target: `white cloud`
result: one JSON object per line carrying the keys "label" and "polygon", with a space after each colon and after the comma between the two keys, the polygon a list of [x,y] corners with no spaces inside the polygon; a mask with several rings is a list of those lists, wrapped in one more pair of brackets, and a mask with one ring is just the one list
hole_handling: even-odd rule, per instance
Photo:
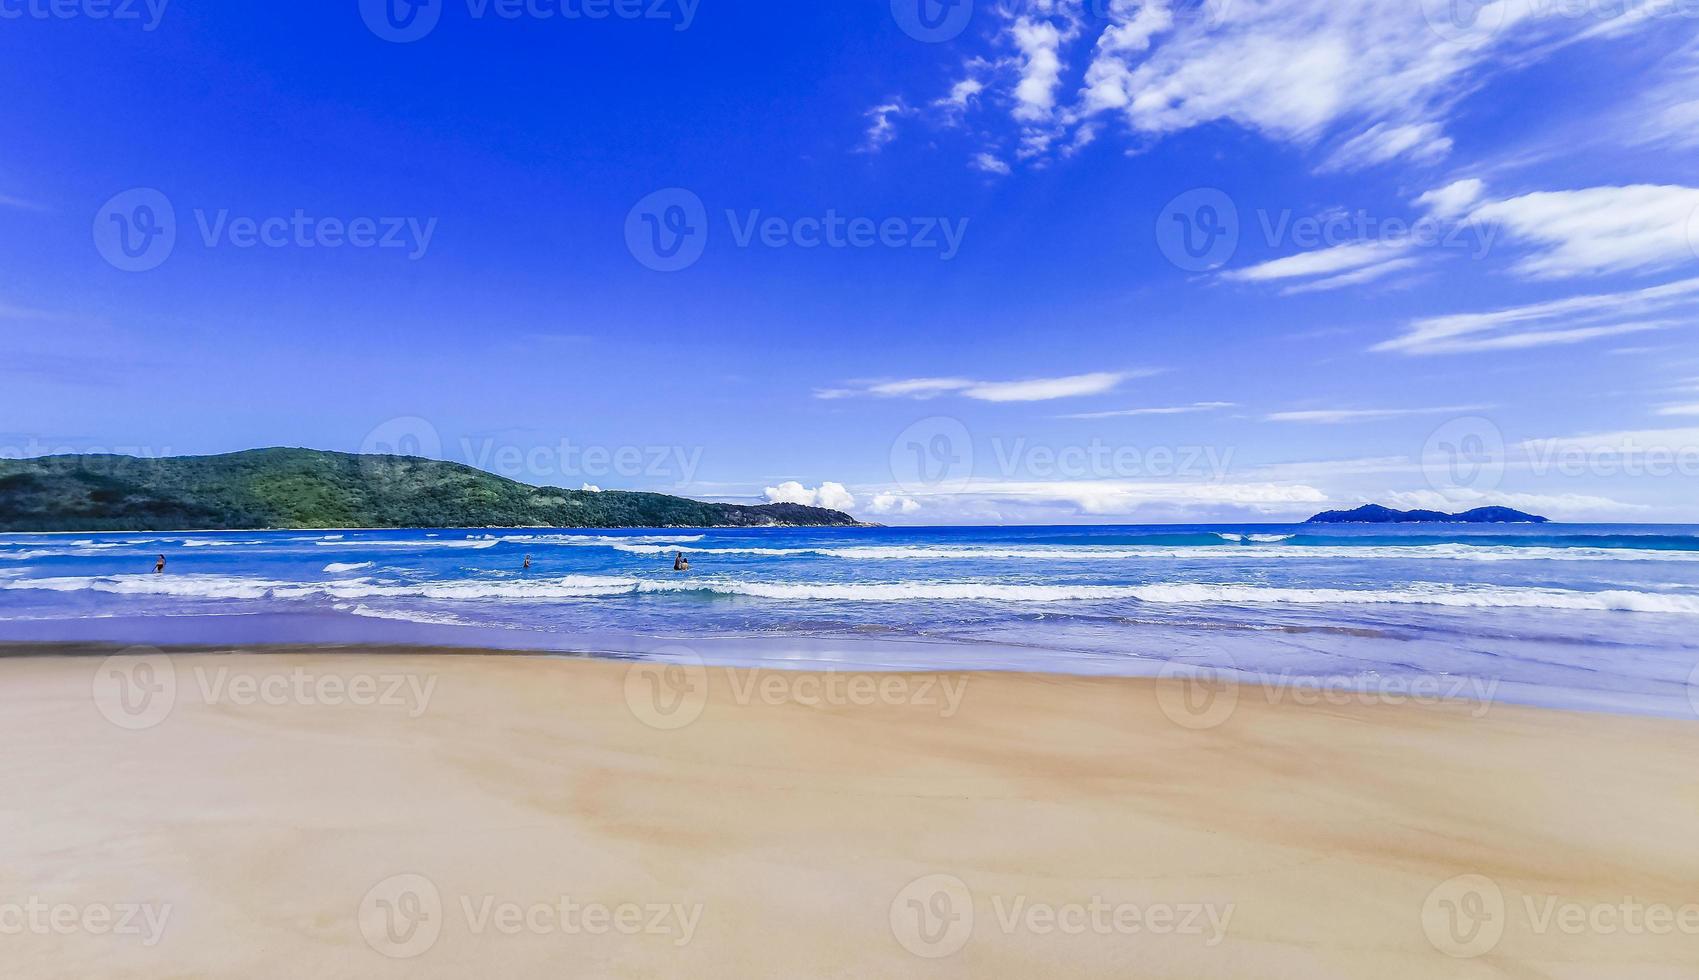
{"label": "white cloud", "polygon": [[1533,278],[1555,278],[1625,272],[1651,272],[1699,261],[1690,231],[1699,208],[1699,188],[1667,185],[1630,185],[1532,193],[1477,206],[1471,214],[1472,221],[1502,226],[1509,238],[1534,246],[1534,252],[1517,263],[1515,270]]}
{"label": "white cloud", "polygon": [[1081,513],[1100,516],[1132,514],[1142,508],[1154,506],[1173,507],[1234,506],[1269,512],[1286,511],[1296,507],[1327,502],[1328,496],[1316,488],[1300,484],[1201,482],[1190,483],[1101,480],[1009,482],[978,482],[951,496],[1033,504],[1064,504],[1078,509]]}
{"label": "white cloud", "polygon": [[1650,455],[1662,456],[1699,453],[1699,428],[1678,428],[1605,432],[1561,437],[1527,440],[1520,445],[1537,466],[1556,460],[1578,458],[1607,462],[1642,459]]}
{"label": "white cloud", "polygon": [[1113,390],[1126,380],[1156,374],[1151,370],[1115,372],[1098,372],[1064,377],[1006,381],[988,381],[959,378],[920,378],[870,383],[851,388],[826,389],[816,392],[816,398],[835,399],[862,396],[926,399],[951,394],[988,402],[1032,402],[1099,394]]}
{"label": "white cloud", "polygon": [[1096,372],[1069,377],[1001,382],[982,382],[963,392],[967,397],[990,402],[1025,402],[1042,401],[1099,394],[1113,390],[1130,376],[1126,373]]}
{"label": "white cloud", "polygon": [[1661,416],[1699,416],[1699,402],[1690,404],[1678,404],[1666,405],[1659,408],[1656,413]]}
{"label": "white cloud", "polygon": [[864,114],[869,123],[861,150],[864,152],[877,153],[896,138],[897,132],[893,119],[907,114],[907,106],[900,100],[872,107]]}
{"label": "white cloud", "polygon": [[[998,61],[984,84],[1003,98],[981,100],[981,108],[1008,111],[1021,131],[1022,157],[1078,146],[1067,134],[1106,116],[1118,117],[1135,136],[1155,138],[1226,121],[1275,140],[1310,148],[1332,138],[1344,140],[1321,167],[1341,171],[1401,160],[1432,162],[1452,150],[1444,127],[1453,107],[1499,72],[1522,67],[1582,38],[1624,34],[1655,22],[1638,8],[1668,6],[1647,2],[1623,16],[1575,16],[1568,5],[1550,0],[1499,0],[1479,5],[1480,27],[1456,30],[1445,20],[1446,0],[1112,0],[1087,15],[1080,0],[1032,0],[989,8],[1004,19],[994,44],[1018,53]],[[1082,73],[1065,70],[1076,56],[1086,64]],[[957,112],[958,102],[953,92],[941,101]],[[976,52],[968,65],[993,64]]]}
{"label": "white cloud", "polygon": [[960,80],[953,86],[949,95],[936,101],[934,105],[941,107],[962,110],[968,108],[972,103],[985,89],[985,83],[976,78],[970,77]]}
{"label": "white cloud", "polygon": [[1456,181],[1444,187],[1427,192],[1416,199],[1416,204],[1425,208],[1432,216],[1442,219],[1452,218],[1463,214],[1481,198],[1485,189],[1485,183],[1479,179],[1470,178]]}
{"label": "white cloud", "polygon": [[1419,162],[1434,162],[1448,155],[1454,142],[1444,135],[1438,122],[1423,122],[1400,125],[1379,122],[1341,146],[1320,169],[1324,172],[1359,170],[1403,157]]}
{"label": "white cloud", "polygon": [[1422,318],[1412,321],[1401,336],[1374,346],[1376,351],[1423,355],[1518,349],[1580,342],[1586,340],[1674,326],[1682,320],[1658,319],[1654,316],[1699,305],[1699,277],[1638,290],[1608,294],[1588,295],[1493,311]]}
{"label": "white cloud", "polygon": [[1292,295],[1337,289],[1378,280],[1393,273],[1418,266],[1420,261],[1412,256],[1373,264],[1345,273],[1287,287],[1282,290],[1282,295]]}
{"label": "white cloud", "polygon": [[1125,417],[1162,416],[1198,413],[1236,407],[1236,403],[1224,402],[1199,402],[1189,405],[1181,406],[1141,408],[1065,415],[1058,418],[1073,420],[1094,420]]}
{"label": "white cloud", "polygon": [[1406,255],[1413,244],[1412,238],[1383,242],[1376,241],[1360,242],[1319,249],[1265,262],[1246,268],[1222,273],[1222,278],[1233,282],[1264,282],[1306,279],[1311,281],[1288,286],[1285,292],[1296,293],[1338,288],[1372,281],[1417,264],[1417,260]]}
{"label": "white cloud", "polygon": [[603,492],[601,487],[587,483],[584,483],[581,488],[581,492],[598,493]]}
{"label": "white cloud", "polygon": [[1010,27],[1010,36],[1021,53],[1023,60],[1019,81],[1014,92],[1017,103],[1014,112],[1015,119],[1031,122],[1048,120],[1056,104],[1056,91],[1060,84],[1063,65],[1060,56],[1060,47],[1069,34],[1055,24],[1022,16]]}
{"label": "white cloud", "polygon": [[1338,409],[1297,411],[1276,413],[1266,416],[1266,421],[1320,424],[1337,424],[1363,422],[1397,418],[1442,415],[1466,415],[1488,410],[1491,406],[1473,405],[1469,406],[1449,406],[1429,408],[1394,409]]}
{"label": "white cloud", "polygon": [[874,497],[869,508],[870,512],[878,515],[895,514],[907,515],[915,513],[921,510],[921,505],[910,497],[889,493],[880,493]]}
{"label": "white cloud", "polygon": [[849,510],[855,508],[855,499],[842,483],[823,482],[818,489],[811,489],[795,481],[788,481],[777,486],[765,488],[764,494],[769,503],[787,503],[821,507],[837,510]]}
{"label": "white cloud", "polygon": [[987,173],[1002,175],[1007,175],[1012,172],[1009,164],[988,152],[981,152],[973,162],[973,166],[977,169]]}

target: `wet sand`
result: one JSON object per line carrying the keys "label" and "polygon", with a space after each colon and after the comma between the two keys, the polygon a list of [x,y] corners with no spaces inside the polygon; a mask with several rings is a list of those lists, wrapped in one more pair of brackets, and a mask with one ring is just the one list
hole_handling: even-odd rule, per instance
{"label": "wet sand", "polygon": [[1695,978],[1699,969],[1699,723],[1467,703],[1401,703],[1169,681],[1019,675],[799,674],[491,654],[302,650],[106,659],[107,649],[1,659],[0,960],[8,977],[940,976],[1217,978]]}

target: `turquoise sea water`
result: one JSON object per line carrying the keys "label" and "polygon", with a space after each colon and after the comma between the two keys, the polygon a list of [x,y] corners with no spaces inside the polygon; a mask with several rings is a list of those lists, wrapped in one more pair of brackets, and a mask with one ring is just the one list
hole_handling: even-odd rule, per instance
{"label": "turquoise sea water", "polygon": [[[684,644],[710,662],[914,669],[985,668],[1144,675],[1178,664],[1222,668],[1256,678],[1371,687],[1393,678],[1426,678],[1502,700],[1691,716],[1699,709],[1699,528],[1634,526],[1413,526],[1396,527],[1224,526],[715,530],[604,532],[515,531],[287,532],[0,535],[0,640],[103,640],[129,643],[408,642],[643,655]],[[693,560],[688,575],[671,570],[680,550]],[[159,554],[169,563],[163,576],[151,573]]]}

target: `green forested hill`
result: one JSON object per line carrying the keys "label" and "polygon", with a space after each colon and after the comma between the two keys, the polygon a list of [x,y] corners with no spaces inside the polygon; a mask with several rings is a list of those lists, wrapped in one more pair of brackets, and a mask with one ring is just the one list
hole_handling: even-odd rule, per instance
{"label": "green forested hill", "polygon": [[299,449],[266,449],[217,456],[144,459],[121,456],[62,456],[0,461],[0,531],[52,531],[310,528],[568,527],[853,526],[858,522],[842,512],[789,504],[735,506],[649,493],[579,491],[533,487],[460,464],[409,457],[355,455]]}

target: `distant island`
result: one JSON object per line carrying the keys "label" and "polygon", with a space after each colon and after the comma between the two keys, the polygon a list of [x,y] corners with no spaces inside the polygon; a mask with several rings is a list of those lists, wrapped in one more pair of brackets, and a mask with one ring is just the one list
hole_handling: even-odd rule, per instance
{"label": "distant island", "polygon": [[12,532],[234,530],[358,528],[612,528],[861,526],[855,518],[839,511],[793,504],[747,506],[704,502],[662,494],[541,488],[503,478],[463,464],[403,456],[379,456],[278,448],[213,456],[152,459],[107,455],[78,455],[0,460],[0,530]]}
{"label": "distant island", "polygon": [[1550,523],[1549,519],[1504,507],[1482,507],[1458,514],[1449,514],[1428,510],[1401,511],[1377,505],[1366,505],[1350,511],[1328,511],[1311,518],[1305,523],[1314,524],[1466,523],[1528,523],[1541,524]]}

